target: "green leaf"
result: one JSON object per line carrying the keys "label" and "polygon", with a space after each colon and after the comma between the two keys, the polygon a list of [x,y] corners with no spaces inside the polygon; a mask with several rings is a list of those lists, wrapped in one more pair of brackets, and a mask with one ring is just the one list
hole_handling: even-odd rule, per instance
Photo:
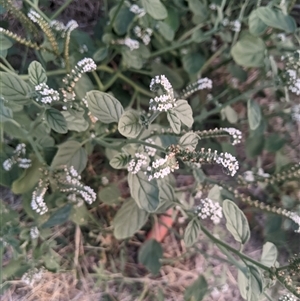
{"label": "green leaf", "polygon": [[154,179],[149,182],[147,175],[143,174],[145,173],[141,171],[136,174],[128,173],[128,184],[130,188],[131,195],[141,209],[145,210],[148,212],[155,212],[159,205],[159,190],[157,185],[157,181]]}
{"label": "green leaf", "polygon": [[205,296],[208,290],[208,285],[204,276],[200,275],[196,281],[190,286],[186,288],[186,290],[184,294],[184,300],[187,301],[202,301]]}
{"label": "green leaf", "polygon": [[126,137],[133,138],[137,137],[141,131],[142,129],[142,125],[140,121],[140,116],[138,112],[133,110],[129,110],[124,112],[121,117],[118,124],[118,129],[121,134]]}
{"label": "green leaf", "polygon": [[184,242],[187,247],[189,247],[193,245],[197,240],[199,236],[199,234],[201,230],[201,226],[199,222],[199,219],[196,217],[189,222],[185,230],[184,237]]}
{"label": "green leaf", "polygon": [[173,188],[170,184],[165,181],[160,181],[158,182],[159,194],[159,207],[162,211],[163,208],[170,208],[175,203],[176,199],[175,193]]}
{"label": "green leaf", "polygon": [[40,169],[42,166],[38,159],[34,158],[30,167],[24,171],[20,178],[19,178],[12,183],[12,192],[15,194],[22,194],[30,190],[34,187],[41,177],[41,174]]}
{"label": "green leaf", "polygon": [[247,111],[249,126],[251,130],[254,130],[258,128],[261,122],[262,118],[261,110],[259,104],[256,102],[250,99],[249,99],[247,103]]}
{"label": "green leaf", "polygon": [[247,266],[249,267],[245,267],[244,271],[238,270],[238,285],[241,295],[245,300],[250,301],[257,301],[263,291],[263,280],[260,271],[257,267],[250,265]]}
{"label": "green leaf", "polygon": [[145,61],[149,58],[150,54],[149,50],[148,49],[145,45],[141,44],[140,44],[138,49],[131,50],[131,49],[126,46],[122,47],[122,54],[125,65],[129,68],[141,69],[143,66]]}
{"label": "green leaf", "polygon": [[250,236],[250,231],[248,222],[244,214],[238,207],[236,204],[229,200],[224,200],[223,205],[223,212],[227,222],[226,221],[226,226],[227,228],[238,242],[244,244],[249,240]]}
{"label": "green leaf", "polygon": [[80,206],[72,206],[72,209],[69,218],[71,221],[78,225],[87,225],[88,222],[90,218],[90,214],[85,204],[84,204]]}
{"label": "green leaf", "polygon": [[39,62],[35,61],[31,62],[28,69],[29,79],[31,83],[35,86],[40,84],[42,83],[46,83],[47,81],[46,71],[45,70]]}
{"label": "green leaf", "polygon": [[0,85],[1,97],[8,101],[15,101],[19,104],[25,104],[29,102],[30,102],[29,95],[29,94],[31,90],[29,85],[24,81],[16,75],[0,71],[0,75],[1,81],[0,80]]}
{"label": "green leaf", "polygon": [[221,187],[217,185],[214,185],[209,191],[207,197],[208,198],[214,201],[215,202],[221,203],[219,202],[222,200],[221,191]]}
{"label": "green leaf", "polygon": [[58,150],[52,162],[51,166],[54,168],[60,167],[66,165],[69,167],[73,166],[78,172],[79,174],[85,169],[87,162],[87,154],[85,150],[79,142],[73,140],[69,140],[59,145]]}
{"label": "green leaf", "polygon": [[87,93],[87,95],[88,107],[92,114],[102,122],[108,124],[114,122],[118,122],[124,110],[121,104],[117,99],[110,95],[110,94],[94,90]]}
{"label": "green leaf", "polygon": [[13,118],[13,114],[12,110],[8,107],[7,108],[4,104],[4,100],[0,98],[0,123],[2,123],[8,120]]}
{"label": "green leaf", "polygon": [[162,21],[159,21],[158,24],[157,23],[159,33],[168,41],[170,42],[174,40],[175,33],[171,27],[166,23]]}
{"label": "green leaf", "polygon": [[266,142],[265,148],[267,151],[275,153],[276,152],[283,148],[286,142],[287,142],[285,138],[282,137],[276,133],[272,133],[267,137]]}
{"label": "green leaf", "polygon": [[13,44],[9,38],[7,37],[2,33],[0,33],[0,49],[1,51],[6,50],[12,47]]}
{"label": "green leaf", "polygon": [[78,111],[77,111],[70,109],[67,111],[63,111],[61,112],[65,119],[67,123],[67,127],[69,131],[70,130],[78,132],[82,132],[87,130],[89,126],[89,124],[87,120],[85,120],[84,115],[84,110],[82,109]]}
{"label": "green leaf", "polygon": [[249,28],[250,33],[255,36],[259,36],[263,34],[266,30],[268,26],[264,23],[258,15],[257,10],[253,10],[250,15],[248,20]]}
{"label": "green leaf", "polygon": [[249,136],[246,140],[246,151],[247,157],[252,158],[253,158],[260,154],[264,148],[265,140],[263,133],[261,135]]}
{"label": "green leaf", "polygon": [[[113,24],[113,28],[118,35],[122,35],[126,34],[127,30],[135,15],[135,14],[131,12],[127,6],[123,5],[119,11],[115,19]],[[111,21],[116,12],[118,5],[111,9],[109,13],[110,19]]]}
{"label": "green leaf", "polygon": [[67,123],[62,113],[58,110],[53,108],[50,108],[45,111],[45,118],[48,124],[55,132],[63,134],[67,133],[68,131]]}
{"label": "green leaf", "polygon": [[150,239],[143,244],[139,250],[138,255],[138,261],[141,263],[154,275],[158,274],[161,266],[160,260],[163,256],[163,250],[161,244],[154,239]]}
{"label": "green leaf", "polygon": [[245,34],[247,35],[242,36],[240,40],[232,47],[231,52],[232,56],[236,63],[242,66],[247,67],[260,67],[264,66],[264,62],[265,56],[266,46],[262,39],[256,37],[249,34]]}
{"label": "green leaf", "polygon": [[48,228],[53,227],[53,226],[62,224],[68,220],[71,212],[72,206],[71,204],[66,204],[66,205],[62,207],[55,211],[53,215],[51,215],[49,219],[40,227],[42,228]]}
{"label": "green leaf", "polygon": [[120,203],[121,199],[121,194],[119,189],[117,185],[115,184],[111,184],[108,186],[100,189],[100,190],[98,194],[98,199],[102,202],[106,204],[111,206]]}
{"label": "green leaf", "polygon": [[182,57],[182,60],[183,66],[186,72],[190,74],[194,74],[198,73],[205,62],[205,57],[203,56],[199,53],[188,53]]}
{"label": "green leaf", "polygon": [[194,42],[199,43],[203,42],[204,41],[209,39],[210,38],[206,35],[204,33],[201,29],[197,29],[199,30],[194,31],[192,35],[192,38]]}
{"label": "green leaf", "polygon": [[185,134],[180,138],[178,143],[181,147],[186,149],[187,148],[191,151],[195,150],[196,147],[200,138],[199,137],[198,135],[193,132],[188,132]]}
{"label": "green leaf", "polygon": [[74,90],[78,99],[83,99],[89,91],[93,90],[95,86],[87,74],[82,74],[80,78],[76,84],[74,88]]}
{"label": "green leaf", "polygon": [[181,129],[181,122],[175,111],[171,110],[168,110],[170,111],[167,111],[167,118],[173,131],[175,134],[179,134]]}
{"label": "green leaf", "polygon": [[261,19],[262,22],[271,27],[283,30],[289,33],[295,32],[295,31],[297,27],[296,22],[294,18],[288,15],[286,15],[280,10],[274,8],[268,7],[260,7],[256,9],[257,16]]}
{"label": "green leaf", "polygon": [[113,168],[117,169],[121,169],[126,168],[126,166],[128,163],[130,159],[128,158],[130,158],[127,154],[123,153],[119,153],[113,157],[109,162],[109,163]]}
{"label": "green leaf", "polygon": [[122,206],[118,211],[113,221],[114,231],[114,236],[118,239],[124,239],[132,236],[136,232],[145,224],[147,220],[149,215],[146,211],[139,208],[136,203],[133,199],[130,199],[125,201],[125,202]]}
{"label": "green leaf", "polygon": [[193,113],[191,107],[186,100],[179,100],[177,101],[176,102],[176,107],[171,110],[171,111],[175,113],[182,123],[188,127],[190,127],[192,126],[194,121],[193,117]]}
{"label": "green leaf", "polygon": [[234,109],[229,105],[227,106],[223,109],[222,110],[222,111],[226,117],[229,122],[233,124],[236,123],[237,123],[238,119],[238,115]]}
{"label": "green leaf", "polygon": [[142,0],[142,4],[146,12],[152,17],[157,20],[161,20],[167,18],[168,14],[168,13],[165,7],[161,2],[160,0]]}
{"label": "green leaf", "polygon": [[93,58],[93,60],[96,62],[100,62],[104,60],[107,57],[108,53],[108,47],[101,47],[94,53]]}
{"label": "green leaf", "polygon": [[278,251],[276,247],[273,243],[269,242],[266,242],[263,246],[263,248],[261,258],[261,263],[269,267],[270,267],[274,266],[277,259],[278,253]]}

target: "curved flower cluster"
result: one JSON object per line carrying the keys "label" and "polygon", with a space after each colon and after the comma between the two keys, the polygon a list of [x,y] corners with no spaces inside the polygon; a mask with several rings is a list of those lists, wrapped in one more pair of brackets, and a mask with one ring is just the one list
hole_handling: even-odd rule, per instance
{"label": "curved flower cluster", "polygon": [[286,73],[286,79],[288,88],[291,92],[297,94],[295,95],[300,95],[300,79],[299,75],[300,71],[300,50],[298,50],[282,58],[284,59],[282,60],[286,61],[286,69],[285,67]]}
{"label": "curved flower cluster", "polygon": [[77,28],[78,28],[78,23],[74,20],[70,20],[65,26],[62,22],[55,20],[54,20],[49,23],[50,27],[54,29],[56,31],[60,33],[62,38],[64,38],[65,37],[67,32],[70,32]]}
{"label": "curved flower cluster", "polygon": [[241,28],[241,22],[239,20],[235,20],[231,22],[230,23],[232,31],[236,32],[240,32]]}
{"label": "curved flower cluster", "polygon": [[[154,157],[156,153],[157,149],[149,146],[145,146],[145,150],[148,154],[150,157]],[[151,144],[155,144],[154,140],[150,138],[149,138],[144,141]]]}
{"label": "curved flower cluster", "polygon": [[148,157],[145,155],[141,153],[135,153],[134,159],[133,157],[129,162],[128,167],[128,171],[134,174],[138,173],[141,169],[143,166],[148,164]]}
{"label": "curved flower cluster", "polygon": [[76,83],[82,76],[82,74],[96,70],[97,67],[94,61],[90,58],[84,58],[78,62],[74,69],[72,69],[70,73],[65,76],[62,81],[66,86],[66,88],[62,88],[63,100],[65,102],[76,99],[75,98],[75,94],[74,89]]}
{"label": "curved flower cluster", "polygon": [[300,104],[296,104],[298,105],[294,105],[292,108],[291,116],[294,121],[299,122],[300,122]]}
{"label": "curved flower cluster", "polygon": [[300,233],[300,215],[295,212],[284,210],[283,209],[282,215],[286,216],[287,217],[293,221],[293,222],[297,224],[298,228],[299,229],[295,230],[296,233]]}
{"label": "curved flower cluster", "polygon": [[160,158],[152,162],[151,166],[147,166],[147,171],[144,173],[148,175],[148,180],[150,181],[154,178],[156,179],[163,178],[168,175],[172,172],[174,172],[174,170],[179,168],[178,162],[176,160],[173,153],[170,154],[165,156],[165,158]]}
{"label": "curved flower cluster", "polygon": [[159,75],[154,78],[152,78],[150,85],[150,89],[151,91],[160,93],[160,95],[150,99],[149,104],[149,110],[158,111],[166,111],[170,110],[176,106],[176,104],[174,96],[174,92],[172,86],[169,81],[166,77],[165,75]]}
{"label": "curved flower cluster", "polygon": [[130,38],[128,37],[124,38],[126,39],[120,39],[116,41],[117,44],[124,45],[128,47],[131,51],[139,48],[140,45],[138,41]]}
{"label": "curved flower cluster", "polygon": [[194,93],[201,90],[208,89],[212,89],[212,80],[206,77],[205,78],[201,78],[199,79],[195,82],[189,85],[184,89],[182,91],[180,97],[183,98],[187,98],[193,94]]}
{"label": "curved flower cluster", "polygon": [[143,30],[140,26],[135,26],[133,30],[133,31],[137,37],[141,39],[145,45],[148,45],[150,43],[152,34],[153,34],[153,30],[151,28],[147,28]]}
{"label": "curved flower cluster", "polygon": [[54,101],[59,101],[59,93],[53,89],[49,88],[49,87],[46,83],[42,83],[36,86],[35,87],[35,91],[36,91],[38,96],[36,99],[37,102],[40,102],[45,104],[49,104],[53,102]]}
{"label": "curved flower cluster", "polygon": [[32,210],[36,211],[37,213],[41,215],[45,214],[48,210],[48,208],[44,200],[44,197],[48,189],[48,182],[44,181],[41,179],[40,179],[38,184],[32,194],[31,206]]}
{"label": "curved flower cluster", "polygon": [[12,169],[13,165],[17,164],[18,166],[19,167],[25,169],[29,168],[31,165],[31,159],[25,158],[24,157],[26,153],[26,145],[23,143],[17,145],[13,153],[13,155],[12,157],[7,159],[3,162],[3,166],[4,170],[8,171]]}
{"label": "curved flower cluster", "polygon": [[296,298],[294,298],[291,294],[287,294],[287,295],[282,296],[277,300],[280,301],[297,301]]}
{"label": "curved flower cluster", "polygon": [[239,164],[236,158],[229,153],[225,152],[226,153],[221,153],[215,160],[217,164],[221,164],[228,172],[231,176],[234,176],[239,168]]}
{"label": "curved flower cluster", "polygon": [[143,17],[146,13],[144,9],[139,7],[137,4],[132,4],[134,5],[131,5],[129,10],[136,15],[138,15],[139,18]]}
{"label": "curved flower cluster", "polygon": [[44,268],[40,268],[40,269],[35,268],[30,270],[24,274],[23,275],[21,279],[26,285],[33,287],[35,283],[40,281],[42,278],[44,272]]}
{"label": "curved flower cluster", "polygon": [[242,138],[242,132],[239,130],[235,128],[229,127],[231,128],[222,128],[224,131],[228,132],[229,135],[233,137],[232,145],[235,145],[240,143]]}
{"label": "curved flower cluster", "polygon": [[38,238],[39,236],[39,231],[37,227],[35,226],[34,228],[33,226],[30,230],[30,236],[32,240],[33,238],[33,240]]}
{"label": "curved flower cluster", "polygon": [[[60,190],[63,192],[70,192],[71,195],[73,194],[77,195],[83,199],[83,200],[89,204],[92,204],[96,199],[96,194],[92,188],[88,186],[83,185],[80,180],[81,180],[81,176],[78,173],[74,168],[72,165],[70,168],[65,167],[62,174],[61,174],[59,180],[58,178],[58,183],[60,186]],[[74,200],[74,195],[69,197]]]}
{"label": "curved flower cluster", "polygon": [[210,218],[213,222],[215,224],[219,224],[223,215],[222,207],[221,207],[219,203],[215,202],[208,198],[204,198],[206,199],[200,199],[200,203],[196,208],[196,210],[195,210],[198,216],[202,219]]}

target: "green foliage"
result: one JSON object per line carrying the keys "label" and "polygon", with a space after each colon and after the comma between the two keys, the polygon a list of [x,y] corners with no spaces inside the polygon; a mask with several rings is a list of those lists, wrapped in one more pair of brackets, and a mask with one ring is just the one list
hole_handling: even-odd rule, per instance
{"label": "green foliage", "polygon": [[[21,36],[14,32],[9,20],[1,23],[0,38],[0,183],[22,198],[16,208],[7,201],[1,201],[0,258],[5,258],[3,281],[18,279],[29,269],[42,266],[51,271],[74,269],[73,263],[86,254],[99,257],[95,250],[105,250],[99,261],[99,282],[116,281],[141,284],[145,278],[127,268],[127,256],[138,253],[137,260],[156,276],[165,262],[172,262],[172,258],[163,258],[164,244],[148,238],[149,227],[164,225],[164,219],[174,219],[175,225],[170,228],[177,240],[183,240],[188,251],[182,257],[197,254],[199,233],[212,242],[238,270],[238,285],[242,297],[248,301],[258,300],[271,289],[271,282],[277,279],[292,293],[297,296],[295,277],[290,287],[280,277],[280,272],[288,273],[290,265],[280,267],[277,261],[283,246],[290,246],[287,233],[299,225],[299,209],[296,201],[299,190],[299,166],[286,151],[297,153],[293,139],[300,116],[297,100],[299,93],[299,28],[293,16],[293,1],[257,1],[149,0],[131,1],[106,1],[92,36],[86,33],[74,23],[58,24],[52,18],[68,8],[68,3],[50,16],[47,9],[41,11],[39,5],[47,6],[47,1],[30,5],[40,17],[37,21],[19,16],[28,13],[28,5],[22,5],[19,12],[5,4],[10,16],[16,15],[25,31]],[[203,300],[210,289],[203,274],[184,293],[184,301]],[[254,259],[242,249],[248,241],[253,227],[264,239],[260,261]],[[77,251],[87,245],[89,252],[65,256],[58,255],[73,240]],[[268,215],[261,225],[253,222],[252,216],[258,211]],[[229,231],[240,245],[228,243]],[[67,221],[67,231],[62,236],[59,231]],[[155,294],[158,300],[163,300],[165,292]],[[145,284],[143,294],[152,297]],[[280,130],[273,122],[281,119]],[[36,37],[31,30],[40,28]],[[26,55],[20,55],[20,49],[26,49]],[[209,267],[204,276],[209,277]]]}

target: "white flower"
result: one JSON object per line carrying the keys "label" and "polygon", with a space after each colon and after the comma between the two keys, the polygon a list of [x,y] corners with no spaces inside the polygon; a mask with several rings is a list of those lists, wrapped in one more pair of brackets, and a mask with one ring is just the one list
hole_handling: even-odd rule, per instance
{"label": "white flower", "polygon": [[206,77],[205,78],[201,78],[197,80],[197,81],[193,83],[188,85],[185,89],[183,89],[181,94],[181,98],[186,98],[198,91],[206,89],[212,89],[212,80]]}
{"label": "white flower", "polygon": [[43,18],[37,13],[37,12],[32,9],[31,8],[27,15],[30,19],[32,22],[37,23],[38,23],[39,20]]}
{"label": "white flower", "polygon": [[280,301],[297,301],[295,297],[294,298],[291,294],[287,294],[285,295],[280,297],[279,300]]}
{"label": "white flower", "polygon": [[250,182],[254,182],[255,180],[254,175],[252,171],[247,171],[245,172],[244,172],[243,176],[245,181]]}
{"label": "white flower", "polygon": [[41,179],[40,178],[38,185],[35,189],[32,194],[31,206],[32,210],[36,211],[37,213],[41,215],[45,214],[48,210],[48,208],[44,200],[44,197],[48,189],[48,183],[46,183]]}
{"label": "white flower", "polygon": [[143,166],[144,166],[148,164],[148,157],[145,155],[141,153],[135,153],[135,156],[129,161],[128,165],[127,170],[133,174],[135,174],[139,172]]}
{"label": "white flower", "polygon": [[54,101],[59,101],[59,93],[53,89],[50,89],[48,85],[46,83],[42,83],[40,84],[35,86],[35,91],[36,91],[38,96],[36,99],[37,102],[41,102],[45,104],[49,104],[53,102]]}
{"label": "white flower", "polygon": [[104,175],[101,179],[102,186],[103,185],[105,186],[109,184],[109,181],[107,177],[105,176]]}
{"label": "white flower", "polygon": [[[156,153],[157,149],[149,146],[145,146],[145,150],[148,154],[150,157],[154,157]],[[151,144],[155,144],[154,140],[150,138],[149,138],[144,141]]]}
{"label": "white flower", "polygon": [[221,153],[215,160],[217,164],[221,164],[224,168],[226,168],[230,175],[233,176],[234,176],[239,168],[239,164],[236,158],[229,153],[225,152],[226,153]]}
{"label": "white flower", "polygon": [[81,60],[77,63],[78,68],[80,72],[81,73],[85,73],[89,72],[94,71],[96,70],[97,66],[93,60],[94,59],[89,58],[85,58]]}
{"label": "white flower", "polygon": [[33,287],[35,283],[40,281],[42,278],[44,272],[44,268],[40,268],[40,269],[35,268],[30,270],[24,274],[23,275],[21,279],[26,285]]}
{"label": "white flower", "polygon": [[144,9],[139,7],[138,5],[134,4],[130,7],[130,11],[135,14],[138,15],[139,18],[143,17],[146,13]]}
{"label": "white flower", "polygon": [[222,208],[219,203],[215,202],[208,198],[204,198],[206,199],[200,199],[200,203],[196,208],[196,212],[201,219],[203,219],[210,218],[213,222],[215,224],[219,224],[223,215]]}
{"label": "white flower", "polygon": [[217,5],[215,3],[211,3],[209,6],[210,9],[212,10],[216,10],[217,9]]}
{"label": "white flower", "polygon": [[136,40],[132,39],[128,37],[124,38],[126,39],[120,39],[116,41],[117,44],[124,45],[130,48],[131,51],[139,48],[139,42]]}
{"label": "white flower", "polygon": [[37,226],[33,227],[30,229],[30,234],[32,240],[33,238],[33,240],[38,238],[39,236],[39,231],[37,227],[35,227]]}
{"label": "white flower", "polygon": [[233,139],[232,145],[235,145],[240,143],[242,138],[242,132],[239,130],[235,128],[229,127],[231,128],[221,128],[225,131],[229,133],[229,135],[231,135]]}
{"label": "white flower", "polygon": [[12,157],[7,159],[3,162],[3,166],[4,170],[8,171],[16,164],[21,168],[26,169],[30,167],[31,165],[31,159],[25,158],[24,157],[26,153],[26,145],[23,143],[17,145],[13,153]]}
{"label": "white flower", "polygon": [[231,22],[231,26],[233,31],[236,32],[240,32],[241,28],[241,22],[239,20],[235,20]]}
{"label": "white flower", "polygon": [[298,105],[294,105],[292,108],[291,116],[293,120],[300,123],[300,104],[296,104]]}

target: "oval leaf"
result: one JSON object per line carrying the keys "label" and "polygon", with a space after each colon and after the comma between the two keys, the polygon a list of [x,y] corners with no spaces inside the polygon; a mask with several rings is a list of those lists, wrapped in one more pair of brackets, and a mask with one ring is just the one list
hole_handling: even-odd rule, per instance
{"label": "oval leaf", "polygon": [[231,52],[232,56],[236,63],[242,66],[247,67],[260,67],[264,66],[265,52],[266,48],[265,44],[262,39],[248,34],[245,35],[232,47]]}
{"label": "oval leaf", "polygon": [[268,26],[286,31],[287,33],[291,33],[295,31],[297,27],[296,23],[294,18],[288,15],[286,15],[280,10],[274,8],[268,7],[260,7],[256,9],[257,16],[261,19],[261,21],[268,25]]}
{"label": "oval leaf", "polygon": [[140,132],[142,129],[142,125],[140,122],[140,117],[139,113],[133,110],[131,110],[123,113],[119,121],[118,125],[118,129],[121,134],[126,137],[133,138],[137,137]]}
{"label": "oval leaf", "polygon": [[67,221],[69,218],[71,212],[72,206],[71,204],[66,204],[66,205],[60,208],[56,211],[54,213],[41,227],[42,228],[48,228],[52,227],[56,225],[59,225]]}
{"label": "oval leaf", "polygon": [[261,263],[269,267],[275,266],[274,265],[277,259],[278,253],[278,251],[276,247],[273,243],[269,242],[267,242],[263,245],[263,249],[261,257]]}
{"label": "oval leaf", "polygon": [[107,124],[110,123],[114,122],[118,122],[124,110],[121,104],[117,99],[110,95],[110,94],[94,90],[93,91],[89,91],[87,94],[88,107],[92,114],[102,122]]}
{"label": "oval leaf", "polygon": [[110,185],[101,189],[98,194],[98,199],[102,202],[106,204],[111,206],[120,203],[121,197],[120,191],[117,185],[115,184],[110,184]]}
{"label": "oval leaf", "polygon": [[81,145],[78,141],[69,140],[60,145],[59,144],[58,150],[52,162],[51,166],[54,168],[60,167],[66,165],[69,167],[73,166],[78,172],[79,174],[85,169],[87,162],[87,155],[86,151]]}
{"label": "oval leaf", "polygon": [[165,7],[161,2],[160,0],[142,0],[142,4],[146,12],[152,17],[157,20],[161,20],[167,18],[168,14],[168,13]]}
{"label": "oval leaf", "polygon": [[248,222],[244,214],[238,207],[236,204],[229,200],[224,200],[223,205],[223,212],[227,222],[226,225],[227,228],[238,242],[244,244],[249,240],[250,236],[250,231]]}
{"label": "oval leaf", "polygon": [[25,104],[29,102],[30,102],[29,96],[30,90],[31,90],[29,85],[24,81],[16,75],[4,72],[0,72],[0,79],[1,77],[0,85],[1,97],[2,97],[6,100],[11,101],[15,101],[19,103],[17,104]]}
{"label": "oval leaf", "polygon": [[174,112],[183,124],[187,126],[187,127],[191,127],[192,126],[194,121],[193,116],[192,108],[191,107],[186,100],[180,100],[176,101],[176,107],[171,110],[170,111]]}
{"label": "oval leaf", "polygon": [[126,168],[127,163],[128,164],[130,157],[124,153],[120,153],[116,155],[109,161],[109,163],[113,168],[117,169],[121,169]]}
{"label": "oval leaf", "polygon": [[186,149],[187,148],[191,151],[195,150],[196,147],[200,138],[199,137],[198,135],[192,132],[187,132],[189,133],[184,134],[179,140],[178,144],[182,147]]}
{"label": "oval leaf", "polygon": [[130,237],[142,227],[146,223],[149,214],[145,211],[139,208],[136,203],[133,199],[128,199],[119,210],[114,218],[113,222],[114,230],[114,236],[118,239],[124,239]]}
{"label": "oval leaf", "polygon": [[64,117],[61,112],[56,109],[52,108],[50,108],[45,111],[45,118],[48,124],[55,132],[63,134],[67,133],[68,131],[67,123]]}
{"label": "oval leaf", "polygon": [[259,105],[259,104],[252,100],[248,100],[247,105],[247,111],[249,126],[251,130],[254,130],[258,128],[261,122],[262,117],[261,113],[261,109]]}
{"label": "oval leaf", "polygon": [[163,256],[163,250],[161,244],[154,239],[149,239],[151,240],[146,241],[139,250],[138,255],[138,261],[141,263],[154,275],[158,274],[159,271],[161,266],[160,260]]}
{"label": "oval leaf", "polygon": [[187,287],[187,288],[184,294],[184,300],[187,301],[202,301],[205,296],[208,290],[208,285],[206,279],[203,277],[205,276],[200,275],[199,277],[191,286]]}
{"label": "oval leaf", "polygon": [[187,247],[189,247],[193,245],[196,242],[200,232],[201,228],[198,218],[195,218],[190,221],[187,226],[184,235],[184,242]]}
{"label": "oval leaf", "polygon": [[63,111],[61,112],[63,115],[66,121],[68,130],[76,131],[77,132],[81,132],[86,131],[89,126],[89,124],[87,120],[86,121],[83,115],[84,115],[84,111],[83,110],[81,111],[70,110],[66,111]]}
{"label": "oval leaf", "polygon": [[255,36],[259,36],[263,34],[266,30],[268,26],[260,19],[258,15],[256,10],[254,10],[250,13],[248,24],[249,22],[249,30],[251,34]]}
{"label": "oval leaf", "polygon": [[177,116],[175,112],[172,111],[174,110],[169,110],[167,113],[167,118],[174,133],[179,134],[181,129],[181,122],[179,118]]}
{"label": "oval leaf", "polygon": [[154,179],[149,181],[147,176],[143,172],[139,172],[136,174],[128,173],[128,182],[130,189],[131,195],[141,209],[145,210],[148,212],[155,212],[159,205],[159,190],[157,185],[157,181]]}
{"label": "oval leaf", "polygon": [[259,298],[263,291],[263,280],[260,271],[257,267],[250,265],[247,267],[245,267],[243,271],[239,270],[238,271],[238,286],[241,294],[244,299],[248,301],[255,301],[259,300]]}
{"label": "oval leaf", "polygon": [[47,81],[46,71],[45,70],[39,62],[35,61],[31,62],[28,69],[29,79],[31,83],[35,86],[40,84],[42,83],[46,83]]}

